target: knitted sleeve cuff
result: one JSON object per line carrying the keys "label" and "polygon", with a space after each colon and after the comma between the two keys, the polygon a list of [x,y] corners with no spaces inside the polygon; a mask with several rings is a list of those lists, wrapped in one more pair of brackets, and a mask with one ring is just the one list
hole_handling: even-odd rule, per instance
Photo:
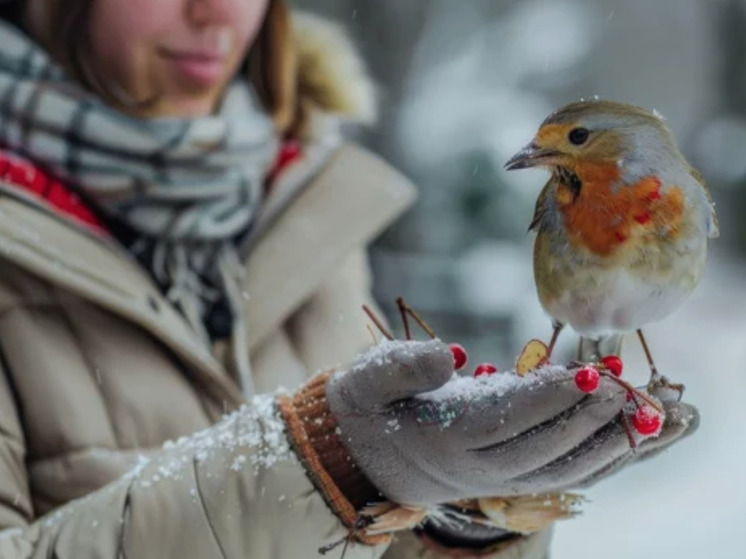
{"label": "knitted sleeve cuff", "polygon": [[[278,399],[279,410],[286,425],[290,442],[304,466],[309,477],[334,513],[348,529],[354,530],[358,519],[358,510],[370,502],[380,501],[384,498],[357,466],[340,439],[337,423],[329,409],[326,397],[326,385],[334,371],[330,371],[318,375],[310,380],[293,396],[281,395]],[[366,544],[376,545],[390,542],[391,536],[386,534],[371,536],[355,533],[356,540]]]}

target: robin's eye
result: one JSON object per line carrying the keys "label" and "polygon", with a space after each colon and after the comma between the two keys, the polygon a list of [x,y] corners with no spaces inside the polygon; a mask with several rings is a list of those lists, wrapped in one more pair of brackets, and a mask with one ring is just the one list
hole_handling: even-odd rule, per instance
{"label": "robin's eye", "polygon": [[589,129],[582,127],[578,127],[573,129],[569,132],[568,138],[571,143],[578,146],[584,144],[587,140],[590,134]]}

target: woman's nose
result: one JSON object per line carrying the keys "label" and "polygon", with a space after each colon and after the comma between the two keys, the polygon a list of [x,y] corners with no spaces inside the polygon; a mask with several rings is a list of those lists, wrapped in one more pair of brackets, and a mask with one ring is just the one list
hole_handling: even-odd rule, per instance
{"label": "woman's nose", "polygon": [[194,24],[198,26],[202,26],[227,24],[233,22],[240,12],[240,7],[242,3],[254,1],[255,0],[187,0],[187,7],[189,20]]}

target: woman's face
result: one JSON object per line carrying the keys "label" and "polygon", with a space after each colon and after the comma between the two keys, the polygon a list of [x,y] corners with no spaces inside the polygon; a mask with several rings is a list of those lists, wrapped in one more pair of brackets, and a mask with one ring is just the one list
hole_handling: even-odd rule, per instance
{"label": "woman's face", "polygon": [[226,85],[232,78],[263,23],[269,0],[94,0],[91,17],[91,37],[95,72],[115,85],[136,101],[156,99],[140,116],[155,117],[197,117],[212,113]]}

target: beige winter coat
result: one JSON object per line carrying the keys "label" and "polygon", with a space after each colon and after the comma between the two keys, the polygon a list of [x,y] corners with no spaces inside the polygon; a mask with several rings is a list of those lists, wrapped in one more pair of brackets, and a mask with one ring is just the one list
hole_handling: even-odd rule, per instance
{"label": "beige winter coat", "polygon": [[[0,184],[0,559],[56,557],[68,559],[226,558],[281,559],[317,557],[317,548],[346,534],[289,449],[271,397],[257,397],[221,425],[185,442],[178,439],[213,426],[223,415],[247,403],[240,389],[221,363],[221,348],[206,348],[134,260],[115,243],[88,233],[4,184]],[[323,161],[312,154],[281,177],[247,250],[245,290],[248,339],[256,393],[271,393],[281,385],[291,390],[320,369],[344,363],[371,343],[360,307],[370,300],[370,282],[364,247],[413,201],[413,187],[382,161],[348,144]],[[444,557],[425,549],[413,533],[403,533],[389,546],[352,545],[348,558]],[[548,537],[541,535],[512,544],[495,558],[543,558]]]}

